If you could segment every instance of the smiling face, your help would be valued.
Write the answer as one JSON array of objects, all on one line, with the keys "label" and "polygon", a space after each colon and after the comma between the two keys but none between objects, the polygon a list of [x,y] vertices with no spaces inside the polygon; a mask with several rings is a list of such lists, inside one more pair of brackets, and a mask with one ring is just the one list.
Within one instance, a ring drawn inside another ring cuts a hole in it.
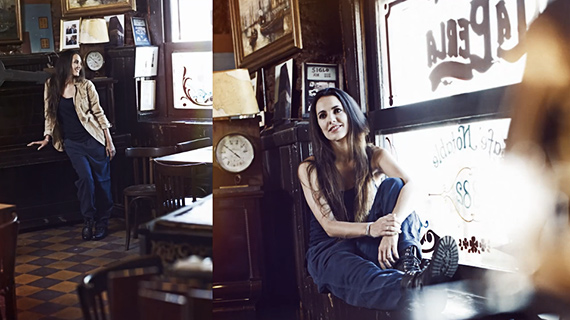
[{"label": "smiling face", "polygon": [[316,104],[315,108],[319,126],[325,137],[331,141],[339,141],[346,137],[348,132],[348,117],[343,106],[337,97],[330,95],[332,96],[324,96],[319,99]]},{"label": "smiling face", "polygon": [[74,77],[77,77],[81,74],[80,73],[82,66],[82,61],[81,57],[77,54],[74,54],[72,58],[71,67],[71,72]]}]

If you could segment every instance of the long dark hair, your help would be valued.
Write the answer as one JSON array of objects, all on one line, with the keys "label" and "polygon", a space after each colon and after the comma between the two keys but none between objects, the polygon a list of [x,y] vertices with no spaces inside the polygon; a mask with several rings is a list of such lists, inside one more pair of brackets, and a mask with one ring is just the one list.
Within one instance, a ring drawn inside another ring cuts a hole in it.
[{"label": "long dark hair", "polygon": [[[49,78],[48,91],[48,102],[47,115],[52,119],[56,119],[57,107],[59,104],[60,98],[65,88],[66,81],[72,73],[72,61],[75,54],[79,54],[78,50],[68,50],[59,54],[58,60],[55,65],[55,73]],[[78,77],[73,76],[74,80],[81,80],[85,78],[83,68],[82,68]]]},{"label": "long dark hair", "polygon": [[341,103],[348,118],[348,127],[347,140],[349,152],[355,165],[355,182],[354,221],[359,222],[364,221],[370,208],[372,189],[372,176],[370,170],[370,160],[366,150],[366,139],[369,132],[369,128],[365,117],[356,101],[344,91],[334,88],[329,88],[319,91],[316,95],[310,108],[310,134],[314,160],[309,162],[308,170],[309,175],[315,169],[320,191],[312,195],[318,204],[323,197],[329,205],[323,207],[323,215],[327,215],[331,211],[336,219],[340,221],[349,221],[343,198],[343,182],[340,173],[335,165],[336,158],[330,142],[324,135],[318,123],[318,118],[316,110],[316,104],[319,99],[326,96],[335,96]]}]

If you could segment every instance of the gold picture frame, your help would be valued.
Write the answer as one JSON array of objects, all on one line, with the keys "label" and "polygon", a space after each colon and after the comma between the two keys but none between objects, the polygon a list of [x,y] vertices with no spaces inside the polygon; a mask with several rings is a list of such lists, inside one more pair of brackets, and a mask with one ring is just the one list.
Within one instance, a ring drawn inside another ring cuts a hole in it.
[{"label": "gold picture frame", "polygon": [[[91,1],[87,5],[85,1],[78,0],[62,0],[62,17],[76,17],[90,15],[99,15],[118,14],[136,10],[136,0],[123,0],[103,1],[99,0]],[[80,3],[84,2],[84,4]],[[113,3],[106,3],[111,2]]]},{"label": "gold picture frame", "polygon": [[298,0],[230,0],[230,13],[236,66],[254,71],[271,62],[288,57],[297,50],[302,49],[302,43]]},{"label": "gold picture frame", "polygon": [[0,45],[9,44],[19,44],[23,42],[22,19],[21,0],[4,0],[4,7],[0,9]]}]

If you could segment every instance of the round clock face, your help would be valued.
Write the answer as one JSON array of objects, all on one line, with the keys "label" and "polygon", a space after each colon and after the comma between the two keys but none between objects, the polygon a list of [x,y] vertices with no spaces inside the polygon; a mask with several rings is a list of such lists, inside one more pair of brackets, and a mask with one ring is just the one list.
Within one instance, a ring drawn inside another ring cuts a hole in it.
[{"label": "round clock face", "polygon": [[87,54],[87,55],[85,59],[86,65],[89,69],[93,71],[97,71],[101,69],[104,63],[104,59],[102,54],[100,52],[96,51],[92,51]]},{"label": "round clock face", "polygon": [[215,158],[220,167],[228,172],[237,173],[244,171],[251,165],[254,159],[254,149],[252,143],[244,136],[240,134],[230,134],[223,137],[218,143],[215,150]]}]

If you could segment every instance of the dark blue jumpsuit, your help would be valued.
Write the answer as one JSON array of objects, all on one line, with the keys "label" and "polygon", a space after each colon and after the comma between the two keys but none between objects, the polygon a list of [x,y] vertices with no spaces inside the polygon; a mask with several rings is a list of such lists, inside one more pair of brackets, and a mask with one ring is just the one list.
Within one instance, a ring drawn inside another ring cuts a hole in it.
[{"label": "dark blue jumpsuit", "polygon": [[96,226],[108,226],[108,221],[110,217],[113,206],[113,202],[111,190],[110,165],[110,159],[106,153],[106,148],[88,133],[78,118],[72,98],[67,98],[61,97],[57,115],[64,139],[64,148],[71,161],[72,165],[76,171],[79,179],[75,183],[78,189],[77,194],[80,204],[81,213],[85,220],[90,220],[95,222]]},{"label": "dark blue jumpsuit", "polygon": [[[351,239],[330,238],[310,211],[311,216],[309,249],[306,256],[308,265],[308,270],[318,288],[321,293],[331,293],[335,296],[354,306],[384,310],[392,310],[396,308],[402,295],[401,282],[403,273],[394,269],[380,269],[378,259],[378,248],[381,238],[372,238],[366,237]],[[398,178],[388,178],[382,182],[376,193],[373,205],[367,219],[372,222],[383,216],[392,212],[404,183]],[[422,225],[417,214],[413,211],[401,225],[402,232],[399,234],[398,249],[400,256],[405,248],[415,244],[420,251],[420,232]],[[344,202],[351,220],[355,219],[352,211],[354,199],[354,189],[344,191]]]}]

